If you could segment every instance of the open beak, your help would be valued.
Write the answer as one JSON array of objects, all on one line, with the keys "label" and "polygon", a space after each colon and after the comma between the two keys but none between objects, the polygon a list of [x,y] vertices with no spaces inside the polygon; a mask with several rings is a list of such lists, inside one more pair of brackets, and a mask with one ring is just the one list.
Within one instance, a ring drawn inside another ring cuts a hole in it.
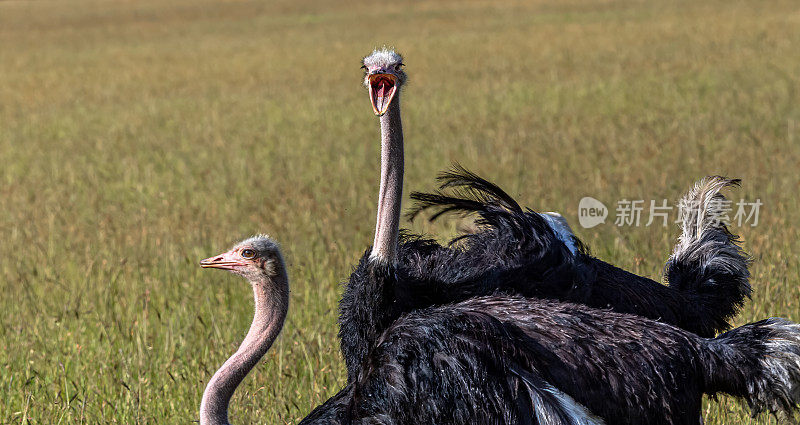
[{"label": "open beak", "polygon": [[237,261],[232,258],[232,254],[228,252],[201,260],[199,264],[203,268],[214,268],[226,270],[234,270],[235,267],[240,266],[245,266],[239,261]]},{"label": "open beak", "polygon": [[389,73],[376,73],[368,76],[369,88],[369,93],[372,106],[374,112],[377,116],[381,116],[385,114],[396,92],[397,88],[396,84],[397,80],[397,76]]}]

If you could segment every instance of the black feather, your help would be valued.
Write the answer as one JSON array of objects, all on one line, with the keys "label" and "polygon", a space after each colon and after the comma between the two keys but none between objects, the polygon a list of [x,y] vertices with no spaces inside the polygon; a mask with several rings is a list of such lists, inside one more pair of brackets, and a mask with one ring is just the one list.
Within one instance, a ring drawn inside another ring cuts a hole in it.
[{"label": "black feather", "polygon": [[303,423],[406,424],[435,423],[462,424],[515,424],[550,425],[605,424],[700,425],[702,394],[725,393],[746,399],[754,411],[792,412],[800,399],[800,326],[775,318],[743,326],[711,340],[672,326],[644,318],[566,303],[509,296],[476,297],[459,303],[421,309],[401,316],[380,335],[352,383],[330,401],[313,412]]},{"label": "black feather", "polygon": [[[551,285],[548,290],[535,291],[537,296],[579,303],[662,320],[704,336],[711,336],[730,327],[729,319],[737,313],[750,294],[748,258],[724,223],[716,223],[700,235],[685,226],[681,243],[667,265],[668,287],[648,278],[630,273],[591,256],[587,247],[575,236],[574,241],[578,252],[570,260],[577,269],[572,274],[581,278],[575,285],[561,288]],[[542,230],[542,220],[537,212],[522,209],[517,202],[497,186],[455,164],[453,169],[441,175],[440,191],[433,193],[412,192],[411,198],[416,201],[407,216],[413,218],[426,211],[431,211],[430,220],[435,220],[448,213],[476,214],[480,230],[476,234],[458,236],[457,241],[473,240],[469,247],[473,260],[483,262],[484,267],[502,267],[508,275],[523,281],[517,286],[538,285],[542,277],[525,273],[531,260],[519,251],[520,241],[536,238]],[[737,185],[739,181],[710,177],[701,181],[681,202],[688,203],[703,199],[726,200],[719,192],[725,187]],[[540,241],[553,248],[562,243],[542,234]],[[456,189],[445,194],[444,189]],[[485,262],[494,259],[498,264]],[[685,221],[697,218],[696,214]],[[532,295],[531,291],[520,294]]]}]

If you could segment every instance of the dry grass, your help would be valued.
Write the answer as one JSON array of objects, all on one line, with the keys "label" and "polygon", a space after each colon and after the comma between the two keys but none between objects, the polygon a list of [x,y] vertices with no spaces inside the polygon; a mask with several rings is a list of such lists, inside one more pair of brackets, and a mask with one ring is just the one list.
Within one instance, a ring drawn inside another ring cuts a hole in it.
[{"label": "dry grass", "polygon": [[[282,242],[291,268],[293,308],[281,339],[239,391],[231,418],[237,423],[292,423],[334,392],[345,380],[335,336],[335,310],[340,282],[371,240],[378,165],[377,125],[360,82],[359,58],[375,45],[394,43],[406,56],[411,82],[404,96],[407,149],[407,190],[433,188],[432,176],[456,160],[501,184],[528,206],[561,211],[575,223],[578,200],[587,194],[611,203],[619,199],[673,199],[701,175],[720,174],[742,177],[745,185],[734,196],[764,201],[758,227],[737,229],[756,258],[753,268],[755,294],[737,323],[774,315],[800,320],[798,272],[800,136],[799,85],[800,8],[792,1],[534,1],[496,0],[413,2],[211,1],[74,1],[0,1],[0,306],[0,422],[26,424],[85,423],[187,423],[194,419],[204,382],[237,345],[250,320],[251,301],[243,283],[220,272],[200,272],[196,261],[251,233],[267,231]],[[657,276],[675,237],[675,229],[603,226],[579,232],[598,256],[636,272]],[[767,416],[753,422],[738,403],[725,399],[707,404],[707,424],[775,423]],[[454,228],[413,225],[414,230],[450,234]]]}]

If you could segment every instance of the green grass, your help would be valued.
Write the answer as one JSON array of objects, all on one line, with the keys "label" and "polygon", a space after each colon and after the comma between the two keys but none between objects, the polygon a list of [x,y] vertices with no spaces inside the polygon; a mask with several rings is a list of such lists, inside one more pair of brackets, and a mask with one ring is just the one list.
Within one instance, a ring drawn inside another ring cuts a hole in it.
[{"label": "green grass", "polygon": [[[800,7],[793,1],[535,1],[495,0],[416,2],[209,1],[0,1],[0,423],[30,424],[103,423],[188,423],[195,419],[204,382],[238,345],[251,319],[250,290],[236,277],[198,269],[197,261],[252,233],[267,232],[283,243],[292,282],[292,310],[281,338],[236,394],[232,415],[234,423],[294,423],[344,384],[345,375],[336,340],[336,305],[342,280],[371,240],[378,175],[378,126],[362,86],[358,59],[376,45],[393,44],[405,54],[410,81],[404,96],[407,167],[406,191],[432,188],[434,175],[455,160],[501,184],[527,206],[561,211],[577,226],[577,201],[589,194],[610,204],[619,199],[674,199],[699,177],[712,173],[741,177],[745,183],[732,197],[764,201],[758,227],[737,228],[753,256],[753,296],[736,323],[777,315],[799,321],[800,175],[800,79]],[[606,226],[576,230],[599,257],[637,273],[658,277],[677,229]],[[740,403],[723,398],[704,407],[707,424],[775,423],[775,418],[750,419]],[[455,232],[455,225],[405,225],[444,237]]]}]

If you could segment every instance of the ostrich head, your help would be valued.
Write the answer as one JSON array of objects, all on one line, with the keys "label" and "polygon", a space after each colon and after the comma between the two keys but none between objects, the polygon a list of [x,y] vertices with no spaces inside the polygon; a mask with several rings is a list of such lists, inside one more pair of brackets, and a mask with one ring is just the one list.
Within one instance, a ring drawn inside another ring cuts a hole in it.
[{"label": "ostrich head", "polygon": [[200,262],[201,267],[223,269],[242,276],[253,282],[272,280],[283,270],[284,264],[278,244],[266,235],[257,235],[236,244],[227,252],[205,259]]},{"label": "ostrich head", "polygon": [[377,49],[363,59],[363,64],[362,68],[365,69],[365,74],[364,85],[368,87],[373,110],[376,115],[381,116],[386,113],[397,91],[406,82],[406,75],[402,69],[402,56],[394,51],[384,47],[383,49]]}]

